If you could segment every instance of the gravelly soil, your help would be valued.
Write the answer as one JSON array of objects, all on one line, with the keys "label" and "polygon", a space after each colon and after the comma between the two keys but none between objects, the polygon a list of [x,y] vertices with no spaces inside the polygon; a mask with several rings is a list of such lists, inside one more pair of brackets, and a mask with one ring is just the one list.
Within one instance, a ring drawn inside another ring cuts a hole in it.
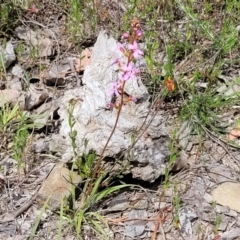
[{"label": "gravelly soil", "polygon": [[[81,86],[81,81],[84,71],[76,71],[74,59],[78,58],[81,50],[92,46],[96,40],[100,29],[105,29],[108,34],[120,39],[121,33],[120,29],[126,5],[124,1],[118,4],[114,1],[96,1],[99,24],[91,31],[89,20],[85,22],[84,27],[85,34],[78,37],[78,44],[72,40],[68,28],[66,9],[68,4],[60,4],[51,2],[35,4],[39,11],[34,13],[27,9],[17,28],[10,34],[15,51],[23,44],[23,50],[11,66],[21,65],[27,75],[21,78],[13,78],[11,67],[7,69],[10,77],[5,76],[1,78],[0,84],[1,90],[10,88],[6,83],[7,79],[15,83],[20,81],[24,91],[25,102],[23,108],[33,114],[42,114],[47,112],[47,118],[43,119],[44,126],[34,130],[22,155],[23,168],[12,156],[10,151],[12,131],[3,132],[0,144],[0,162],[1,166],[0,179],[0,239],[27,239],[39,215],[42,220],[33,239],[58,239],[59,229],[59,214],[56,209],[40,212],[45,203],[36,198],[40,187],[55,164],[59,162],[60,156],[50,150],[51,136],[58,133],[61,122],[57,111],[59,107],[58,102],[66,90]],[[238,148],[207,129],[203,129],[205,133],[201,139],[192,128],[187,125],[188,121],[181,123],[178,117],[181,106],[185,101],[183,94],[170,95],[163,100],[156,89],[163,87],[163,83],[153,87],[150,83],[151,79],[148,69],[144,69],[142,80],[149,88],[154,97],[158,96],[159,100],[156,109],[160,108],[167,117],[169,130],[174,136],[174,129],[179,129],[178,133],[173,142],[178,155],[170,180],[170,188],[164,189],[164,176],[153,183],[146,183],[127,176],[124,180],[128,183],[133,183],[141,187],[121,192],[93,207],[107,219],[110,229],[105,229],[108,233],[110,239],[203,239],[240,239],[240,219],[239,210],[230,206],[223,206],[216,203],[212,196],[212,190],[225,182],[239,183],[239,160]],[[191,79],[196,69],[207,73],[208,69],[213,69],[219,53],[213,49],[213,43],[207,39],[199,38],[196,31],[195,45],[197,50],[183,54],[179,50],[179,54],[174,57],[174,75],[176,81]],[[178,41],[185,38],[186,26],[186,19],[181,10],[172,8],[167,3],[165,7],[175,12],[173,21],[166,20],[161,16],[156,24],[156,28],[161,30],[155,35],[161,44],[158,50],[157,61],[167,63],[166,43]],[[221,72],[221,78],[225,80],[237,74],[239,70],[239,64],[225,64]],[[66,220],[63,224],[61,239],[77,239],[74,229]],[[239,110],[228,109],[222,117],[223,122],[233,123],[239,118]],[[93,232],[89,226],[83,225],[83,239],[102,239]],[[215,27],[220,28],[222,20],[222,12],[217,9],[221,7],[216,3],[215,10],[212,16],[216,22]],[[64,76],[49,76],[49,69],[53,68],[58,63]],[[32,48],[33,40],[25,36],[29,34],[40,42],[36,48]],[[147,31],[146,19],[143,15],[141,21],[143,30]],[[164,79],[164,67],[155,71]],[[201,3],[194,8],[200,13]],[[202,91],[202,83],[199,79],[199,91]],[[66,61],[70,67],[64,68]],[[232,52],[232,58],[238,53]],[[174,37],[177,32],[179,37]],[[147,44],[143,42],[143,47]]]}]

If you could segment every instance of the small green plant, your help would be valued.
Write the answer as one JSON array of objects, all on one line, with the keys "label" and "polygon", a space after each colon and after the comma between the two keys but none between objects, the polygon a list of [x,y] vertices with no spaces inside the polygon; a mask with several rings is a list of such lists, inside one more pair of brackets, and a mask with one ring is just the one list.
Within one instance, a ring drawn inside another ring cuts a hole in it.
[{"label": "small green plant", "polygon": [[184,121],[188,120],[189,122],[195,130],[197,134],[202,135],[204,128],[220,133],[224,133],[225,131],[223,127],[221,127],[221,120],[218,115],[222,111],[224,107],[229,107],[235,104],[239,101],[239,97],[237,93],[233,93],[230,97],[223,93],[226,92],[220,93],[216,93],[216,91],[207,89],[205,92],[194,92],[190,95],[188,100],[186,100],[182,106],[180,113],[180,119]]},{"label": "small green plant", "polygon": [[220,215],[219,215],[216,217],[214,230],[213,230],[216,235],[218,232],[218,230],[222,221],[222,219]]},{"label": "small green plant", "polygon": [[[11,123],[17,115],[19,110],[19,106],[17,103],[11,110],[11,108],[3,104],[3,105],[0,109],[0,130],[3,134],[11,125]],[[0,99],[3,101],[4,101],[4,99]]]},{"label": "small green plant", "polygon": [[173,47],[170,45],[168,45],[166,50],[167,52],[167,62],[164,66],[166,73],[166,77],[169,78],[167,77],[171,77],[175,74],[173,74],[174,69],[173,58]]},{"label": "small green plant", "polygon": [[0,55],[0,67],[1,79],[3,75],[6,75],[6,68],[4,62],[5,62],[4,57],[4,56],[1,52]]},{"label": "small green plant", "polygon": [[[67,209],[63,213],[61,212],[60,218],[62,219],[64,213],[64,218],[68,219],[75,227],[77,237],[81,239],[82,225],[85,224],[90,225],[93,231],[94,232],[101,237],[104,237],[104,239],[109,239],[102,227],[103,224],[107,229],[108,227],[107,221],[99,214],[91,211],[92,207],[96,205],[97,203],[110,194],[125,187],[129,187],[130,185],[123,184],[118,186],[104,188],[103,190],[101,185],[107,173],[102,173],[99,178],[92,181],[94,169],[97,157],[93,151],[88,152],[90,153],[84,152],[80,157],[78,154],[77,144],[76,142],[77,132],[78,131],[74,130],[75,120],[73,116],[73,113],[76,102],[74,99],[70,102],[68,114],[69,112],[69,116],[68,121],[70,127],[70,131],[69,135],[71,139],[72,147],[74,154],[74,161],[72,167],[72,171],[77,170],[85,183],[83,185],[83,189],[78,201],[79,203],[76,210],[75,191],[75,186],[72,187],[72,200],[73,210]],[[86,150],[88,142],[89,141],[85,140],[84,145]],[[88,191],[90,187],[91,191]]]},{"label": "small green plant", "polygon": [[70,0],[69,3],[69,20],[68,27],[71,33],[73,33],[73,36],[75,36],[81,31],[80,27],[80,23],[81,23],[83,19],[82,20],[83,14],[83,6],[82,1]]},{"label": "small green plant", "polygon": [[0,4],[0,36],[5,36],[3,37],[9,38],[11,33],[12,33],[15,28],[20,22],[20,20],[23,14],[23,10],[29,9],[28,8],[29,4],[29,0],[10,0],[6,1],[1,1]]},{"label": "small green plant", "polygon": [[6,2],[0,2],[0,36],[3,35],[7,35],[5,34],[11,31],[12,31],[19,21],[19,20],[18,16],[21,14],[21,10],[20,9],[13,1],[10,0]]},{"label": "small green plant", "polygon": [[176,129],[173,133],[173,136],[170,142],[170,148],[169,146],[170,154],[168,165],[165,169],[165,173],[164,174],[165,178],[164,183],[164,190],[166,190],[170,185],[170,173],[176,161],[178,155],[177,155],[178,153],[175,145],[176,141],[177,132]]},{"label": "small green plant", "polygon": [[37,231],[38,228],[40,224],[41,220],[43,216],[43,215],[47,209],[48,207],[48,203],[51,197],[50,195],[46,201],[45,201],[44,205],[41,210],[36,220],[35,221],[34,225],[31,231],[29,238],[29,240],[33,240]]},{"label": "small green plant", "polygon": [[[36,116],[28,114],[20,109],[19,104],[17,104],[12,108],[6,105],[3,105],[0,109],[0,132],[1,136],[5,136],[8,140],[9,142],[12,141],[11,150],[11,154],[14,159],[18,162],[18,167],[24,167],[24,154],[26,153],[26,149],[30,140],[30,135],[29,133],[30,129],[34,129],[36,127],[41,127],[42,125],[43,124],[32,123],[30,122],[37,118],[41,118],[43,116]],[[2,144],[5,148],[4,144]]]},{"label": "small green plant", "polygon": [[58,234],[57,239],[62,239],[62,230],[63,226],[64,214],[64,203],[66,202],[65,199],[61,199],[60,212],[60,216],[58,217],[60,217],[58,230]]},{"label": "small green plant", "polygon": [[24,167],[25,163],[23,161],[25,150],[29,141],[29,133],[27,128],[23,126],[19,126],[18,129],[13,138],[13,157],[18,163],[18,168]]},{"label": "small green plant", "polygon": [[[72,35],[74,41],[79,42],[79,38],[80,36],[80,41],[85,41],[86,38],[90,37],[90,34],[96,30],[97,25],[98,21],[97,12],[97,8],[95,2],[96,1],[88,0],[70,0],[68,3],[68,29],[69,31]],[[86,20],[91,19],[91,22]]]},{"label": "small green plant", "polygon": [[191,96],[190,99],[186,101],[182,107],[180,114],[180,116],[183,121],[188,120],[190,121],[193,126],[194,129],[196,129],[197,133],[201,133],[202,129],[201,126],[208,128],[214,129],[215,128],[214,124],[217,120],[217,107],[221,107],[221,105],[218,98],[216,99],[216,103],[214,104],[213,98],[213,94],[212,94],[208,92],[204,93],[197,93]]},{"label": "small green plant", "polygon": [[16,51],[16,55],[18,60],[20,61],[22,56],[22,54],[24,50],[24,46],[23,42],[20,42],[17,47],[15,51]]},{"label": "small green plant", "polygon": [[24,69],[23,71],[23,75],[24,75],[23,79],[24,83],[23,86],[23,88],[26,92],[29,88],[30,82],[30,78],[28,74]]},{"label": "small green plant", "polygon": [[29,59],[33,62],[37,60],[38,58],[39,60],[40,53],[39,55],[40,51],[39,53],[40,49],[40,47],[38,46],[31,46],[31,48],[29,54]]},{"label": "small green plant", "polygon": [[179,213],[178,215],[179,210],[181,207],[181,200],[179,195],[178,186],[179,183],[175,182],[174,181],[173,190],[173,199],[172,203],[173,207],[173,218],[174,226],[177,227],[179,226]]},{"label": "small green plant", "polygon": [[70,102],[68,112],[68,122],[70,129],[69,136],[71,140],[72,147],[75,159],[76,158],[78,157],[77,149],[77,145],[76,140],[77,132],[78,131],[74,130],[74,126],[76,122],[76,121],[73,116],[73,113],[75,105],[77,101],[76,101],[72,99]]},{"label": "small green plant", "polygon": [[215,208],[217,204],[217,202],[215,201],[212,202],[212,207]]}]

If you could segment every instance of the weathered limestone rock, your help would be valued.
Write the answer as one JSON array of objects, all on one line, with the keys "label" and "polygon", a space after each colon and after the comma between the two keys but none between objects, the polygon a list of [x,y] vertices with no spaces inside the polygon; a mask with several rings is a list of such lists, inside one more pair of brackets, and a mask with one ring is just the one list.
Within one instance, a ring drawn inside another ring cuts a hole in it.
[{"label": "weathered limestone rock", "polygon": [[15,61],[16,57],[16,55],[15,55],[13,46],[11,42],[7,42],[6,46],[4,47],[0,46],[0,54],[2,55],[5,68],[7,68]]},{"label": "weathered limestone rock", "polygon": [[[77,140],[78,150],[80,154],[85,150],[84,145],[84,139],[88,140],[87,150],[94,149],[98,155],[100,154],[112,130],[116,120],[117,114],[117,109],[110,110],[106,107],[111,101],[110,89],[113,81],[117,79],[118,73],[118,68],[114,63],[115,60],[121,58],[116,50],[117,48],[117,42],[112,38],[108,38],[106,34],[101,32],[93,49],[91,64],[86,67],[82,81],[84,86],[73,89],[65,92],[61,106],[58,112],[62,120],[59,135],[55,137],[53,144],[56,147],[64,150],[62,157],[62,161],[66,162],[70,161],[73,156],[71,141],[69,134],[70,130],[68,121],[69,117],[69,109],[73,100],[77,100],[72,114],[76,122],[73,129],[77,131]],[[141,134],[143,129],[147,129],[135,145],[132,154],[129,153],[130,167],[134,176],[147,181],[153,181],[163,173],[165,168],[164,164],[169,156],[168,149],[168,131],[165,126],[166,120],[163,113],[159,112],[153,119],[155,112],[150,110],[149,95],[147,90],[139,77],[126,81],[125,91],[127,95],[133,96],[138,99],[137,103],[129,102],[124,105],[115,131],[103,156],[113,157],[122,153],[132,145],[132,136],[136,138]],[[139,60],[138,65],[140,65],[142,60]],[[148,171],[145,173],[146,166]]]}]

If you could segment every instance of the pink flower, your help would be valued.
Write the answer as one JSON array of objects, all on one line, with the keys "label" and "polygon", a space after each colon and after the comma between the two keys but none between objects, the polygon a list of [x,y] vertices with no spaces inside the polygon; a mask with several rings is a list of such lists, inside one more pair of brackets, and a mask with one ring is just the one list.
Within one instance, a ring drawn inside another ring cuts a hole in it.
[{"label": "pink flower", "polygon": [[136,33],[137,36],[140,37],[144,34],[143,33],[141,30],[137,30]]},{"label": "pink flower", "polygon": [[126,64],[122,65],[122,69],[125,73],[126,72],[132,71],[133,67],[133,63],[131,62],[128,64]]},{"label": "pink flower", "polygon": [[122,65],[121,67],[123,72],[122,77],[121,75],[123,81],[126,81],[134,76],[134,72],[133,69],[134,71],[133,67],[133,63],[131,62],[127,65]]},{"label": "pink flower", "polygon": [[133,44],[128,44],[128,48],[133,52],[133,57],[136,58],[137,58],[141,55],[143,55],[143,52],[139,49],[136,41],[134,41]]},{"label": "pink flower", "polygon": [[115,94],[117,97],[119,94],[118,89],[120,88],[121,84],[117,82],[113,82],[112,88],[110,90],[110,94]]},{"label": "pink flower", "polygon": [[127,33],[123,33],[123,38],[128,39],[129,37],[129,33],[125,32]]},{"label": "pink flower", "polygon": [[133,74],[136,76],[140,75],[140,69],[136,67],[134,67],[133,70]]}]

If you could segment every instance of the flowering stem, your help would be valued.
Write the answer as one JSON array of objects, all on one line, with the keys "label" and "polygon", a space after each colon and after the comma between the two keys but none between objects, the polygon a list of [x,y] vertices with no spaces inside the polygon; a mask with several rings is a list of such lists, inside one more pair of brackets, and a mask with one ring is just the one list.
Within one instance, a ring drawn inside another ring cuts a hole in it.
[{"label": "flowering stem", "polygon": [[120,115],[124,101],[123,98],[124,93],[123,89],[124,91],[125,82],[123,82],[121,94],[121,100],[119,106],[117,115],[116,120],[110,135],[108,138],[108,139],[104,147],[98,160],[94,169],[93,176],[93,180],[96,177],[97,173],[97,172],[99,169],[101,162],[102,161],[104,152],[105,152],[108,145],[116,129]]},{"label": "flowering stem", "polygon": [[[93,176],[93,180],[96,177],[97,173],[97,172],[100,168],[101,160],[102,162],[104,152],[105,152],[108,145],[116,129],[120,115],[122,108],[122,107],[124,103],[124,91],[125,81],[123,81],[123,83],[121,87],[121,98],[119,106],[117,115],[116,120],[110,135],[104,147],[98,160],[94,169]],[[127,66],[129,65],[132,59],[132,53],[130,53],[127,60]]]},{"label": "flowering stem", "polygon": [[100,175],[99,171],[101,171],[101,167],[100,166],[103,159],[103,155],[106,150],[107,147],[116,129],[120,115],[122,108],[122,107],[124,103],[124,98],[123,100],[125,82],[123,82],[121,93],[121,99],[118,110],[116,120],[110,135],[109,136],[107,141],[105,144],[100,156],[97,161],[96,165],[93,172],[92,178],[91,180],[86,182],[87,186],[89,183],[89,187],[86,187],[87,190],[85,195],[85,199],[89,196],[92,191],[93,187],[93,185],[94,181],[98,174],[99,175]]},{"label": "flowering stem", "polygon": [[87,198],[91,193],[94,187],[94,185],[96,178],[102,175],[101,163],[104,157],[104,154],[111,139],[116,129],[124,102],[124,91],[125,83],[130,77],[132,73],[132,63],[133,59],[138,57],[138,55],[142,55],[143,53],[142,51],[137,48],[137,45],[136,40],[140,38],[142,34],[142,33],[139,29],[139,23],[137,19],[134,19],[132,23],[132,28],[135,29],[133,34],[131,38],[130,38],[128,34],[125,34],[125,37],[129,38],[130,42],[129,46],[129,51],[127,55],[127,64],[121,67],[125,69],[124,71],[123,78],[123,79],[121,83],[121,86],[118,90],[117,83],[114,86],[113,91],[114,95],[119,93],[114,91],[120,91],[120,102],[118,106],[116,107],[118,110],[116,120],[111,132],[97,161],[93,171],[92,177],[90,181],[86,181],[84,188],[85,190],[86,188],[86,193],[84,192],[85,197],[83,198],[87,199]]}]

